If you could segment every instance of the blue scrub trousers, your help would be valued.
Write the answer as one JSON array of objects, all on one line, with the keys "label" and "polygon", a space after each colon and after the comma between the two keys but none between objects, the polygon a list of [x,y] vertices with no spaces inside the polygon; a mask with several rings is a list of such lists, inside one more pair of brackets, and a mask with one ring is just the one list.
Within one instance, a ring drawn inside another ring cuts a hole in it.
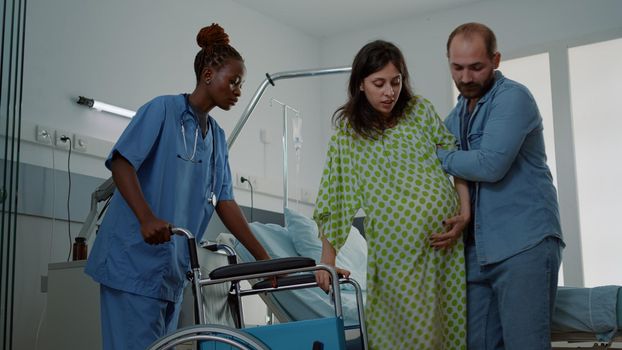
[{"label": "blue scrub trousers", "polygon": [[177,303],[130,293],[108,287],[100,284],[100,295],[103,350],[144,350],[159,338],[176,330],[181,306],[181,298]]},{"label": "blue scrub trousers", "polygon": [[556,237],[548,237],[534,247],[500,262],[482,266],[478,263],[474,244],[470,243],[466,245],[467,283],[467,333],[468,349],[473,350],[531,350],[550,349],[550,327],[558,280],[558,273],[561,260],[561,243]]}]

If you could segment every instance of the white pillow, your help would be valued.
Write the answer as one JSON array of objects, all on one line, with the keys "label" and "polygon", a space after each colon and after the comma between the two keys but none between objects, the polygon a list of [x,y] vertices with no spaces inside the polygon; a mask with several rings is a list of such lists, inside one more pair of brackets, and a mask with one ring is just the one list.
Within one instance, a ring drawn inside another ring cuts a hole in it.
[{"label": "white pillow", "polygon": [[285,207],[284,213],[285,225],[290,237],[296,251],[300,256],[313,258],[318,263],[320,262],[321,254],[321,241],[319,237],[317,224],[311,219],[295,211]]},{"label": "white pillow", "polygon": [[351,277],[357,281],[360,285],[362,290],[366,290],[367,255],[367,242],[356,227],[352,226],[347,239],[337,255],[336,260],[336,266],[351,271]]},{"label": "white pillow", "polygon": [[[318,231],[317,224],[311,219],[293,210],[286,208],[284,213],[286,226],[297,253],[301,256],[313,258],[318,264],[320,261],[322,243],[318,236]],[[338,253],[336,259],[336,266],[347,270],[351,272],[351,277],[358,282],[363,290],[366,290],[367,250],[367,243],[356,227],[352,226],[350,232],[346,241]]]}]

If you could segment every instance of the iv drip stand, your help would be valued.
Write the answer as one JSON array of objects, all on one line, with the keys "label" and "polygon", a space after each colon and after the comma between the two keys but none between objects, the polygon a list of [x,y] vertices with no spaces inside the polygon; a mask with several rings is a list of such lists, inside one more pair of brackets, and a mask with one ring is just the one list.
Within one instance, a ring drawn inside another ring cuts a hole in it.
[{"label": "iv drip stand", "polygon": [[299,111],[289,105],[278,100],[273,98],[269,101],[272,106],[272,102],[276,102],[281,106],[283,115],[283,134],[282,138],[283,148],[283,209],[288,208],[288,143],[287,130],[288,126],[287,111],[290,110],[296,113],[296,115],[300,115]]}]

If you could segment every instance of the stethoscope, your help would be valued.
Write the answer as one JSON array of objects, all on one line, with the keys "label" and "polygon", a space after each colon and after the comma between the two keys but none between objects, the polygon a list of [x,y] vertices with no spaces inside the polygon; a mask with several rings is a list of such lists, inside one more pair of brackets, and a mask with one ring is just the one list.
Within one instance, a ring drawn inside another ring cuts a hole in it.
[{"label": "stethoscope", "polygon": [[[197,118],[190,111],[190,107],[188,99],[188,95],[185,95],[185,101],[186,107],[180,118],[181,131],[184,147],[185,157],[178,154],[178,157],[183,160],[193,163],[200,163],[203,161],[195,159],[197,147],[200,126],[199,126]],[[210,156],[210,165],[213,164],[213,168],[211,169],[212,175],[210,194],[207,201],[215,208],[217,204],[217,198],[215,194],[216,172],[215,156],[216,148],[215,150],[216,145],[215,141],[216,135],[212,127],[209,128],[212,129],[212,150]],[[193,149],[191,154],[189,155],[184,123],[184,116],[186,113],[190,114],[196,125],[195,128]],[[207,125],[210,125],[209,116],[207,116]],[[212,163],[212,158],[215,161]]]}]

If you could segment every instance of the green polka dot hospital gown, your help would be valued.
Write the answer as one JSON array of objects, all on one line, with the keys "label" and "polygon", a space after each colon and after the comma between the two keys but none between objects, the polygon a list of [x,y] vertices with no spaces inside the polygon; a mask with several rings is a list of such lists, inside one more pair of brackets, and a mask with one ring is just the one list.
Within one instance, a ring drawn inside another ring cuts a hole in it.
[{"label": "green polka dot hospital gown", "polygon": [[452,183],[442,169],[436,154],[436,146],[455,148],[454,138],[444,126],[428,100],[418,97],[412,100],[406,110],[406,117],[375,140],[355,136],[343,126],[331,139],[314,214],[321,232],[337,250],[345,243],[355,213],[362,208],[366,214],[364,226],[368,249],[366,319],[370,350],[384,349],[466,349],[466,302],[464,256],[462,239],[449,250],[436,250],[429,245],[429,234],[443,231],[442,220],[459,213],[459,199]]}]

